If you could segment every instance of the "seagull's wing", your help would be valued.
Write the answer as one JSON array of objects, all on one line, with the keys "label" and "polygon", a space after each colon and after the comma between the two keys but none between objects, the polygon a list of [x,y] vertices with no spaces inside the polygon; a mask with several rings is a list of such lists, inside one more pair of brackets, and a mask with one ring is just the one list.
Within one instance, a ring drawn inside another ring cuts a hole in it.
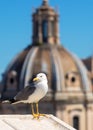
[{"label": "seagull's wing", "polygon": [[36,86],[33,82],[33,84],[31,84],[27,86],[17,94],[14,98],[16,101],[25,100],[27,100],[30,95],[36,90]]}]

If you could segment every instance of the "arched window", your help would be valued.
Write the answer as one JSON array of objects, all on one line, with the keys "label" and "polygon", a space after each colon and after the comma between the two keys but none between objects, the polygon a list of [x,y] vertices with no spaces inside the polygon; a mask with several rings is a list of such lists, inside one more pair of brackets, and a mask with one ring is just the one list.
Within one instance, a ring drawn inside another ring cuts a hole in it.
[{"label": "arched window", "polygon": [[46,25],[48,25],[46,20],[44,20],[42,24],[42,28],[43,40],[45,42],[47,42],[48,32],[48,26]]},{"label": "arched window", "polygon": [[77,130],[79,130],[79,117],[78,116],[74,116],[73,119],[73,127]]},{"label": "arched window", "polygon": [[35,36],[38,37],[38,28],[39,24],[38,26],[38,21],[36,21],[35,24]]},{"label": "arched window", "polygon": [[7,80],[6,84],[7,86],[7,90],[16,90],[17,88],[17,72],[14,70],[13,70],[9,72],[7,76]]}]

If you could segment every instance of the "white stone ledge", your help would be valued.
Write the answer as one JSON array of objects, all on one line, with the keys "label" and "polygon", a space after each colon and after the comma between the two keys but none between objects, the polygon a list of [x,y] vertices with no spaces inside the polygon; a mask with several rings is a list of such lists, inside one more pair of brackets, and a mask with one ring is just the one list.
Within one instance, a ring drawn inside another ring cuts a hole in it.
[{"label": "white stone ledge", "polygon": [[57,118],[52,115],[47,115],[47,117],[40,117],[40,119],[39,120],[35,119],[33,119],[32,115],[0,115],[0,129],[3,130],[76,130],[70,126]]}]

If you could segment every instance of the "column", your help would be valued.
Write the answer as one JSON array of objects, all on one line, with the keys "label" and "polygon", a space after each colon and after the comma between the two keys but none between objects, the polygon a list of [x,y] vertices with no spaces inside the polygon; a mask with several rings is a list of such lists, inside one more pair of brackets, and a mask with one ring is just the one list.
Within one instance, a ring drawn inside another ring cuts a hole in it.
[{"label": "column", "polygon": [[51,43],[51,22],[49,18],[48,19],[48,37],[47,42],[50,43]]},{"label": "column", "polygon": [[59,36],[59,26],[58,21],[58,17],[56,15],[55,24],[55,39],[56,43],[60,44],[58,43],[60,43]]},{"label": "column", "polygon": [[87,123],[88,127],[87,125],[88,130],[93,130],[92,128],[93,128],[92,115],[92,111],[91,107],[88,107],[87,112]]}]

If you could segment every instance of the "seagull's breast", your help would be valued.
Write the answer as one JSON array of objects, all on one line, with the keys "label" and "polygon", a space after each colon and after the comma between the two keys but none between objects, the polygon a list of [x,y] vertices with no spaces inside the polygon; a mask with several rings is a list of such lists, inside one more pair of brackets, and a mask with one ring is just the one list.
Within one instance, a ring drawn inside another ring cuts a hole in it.
[{"label": "seagull's breast", "polygon": [[36,89],[32,95],[30,95],[28,99],[29,103],[37,102],[45,96],[48,90],[48,86],[46,82],[42,81],[44,82],[40,82],[36,84]]}]

